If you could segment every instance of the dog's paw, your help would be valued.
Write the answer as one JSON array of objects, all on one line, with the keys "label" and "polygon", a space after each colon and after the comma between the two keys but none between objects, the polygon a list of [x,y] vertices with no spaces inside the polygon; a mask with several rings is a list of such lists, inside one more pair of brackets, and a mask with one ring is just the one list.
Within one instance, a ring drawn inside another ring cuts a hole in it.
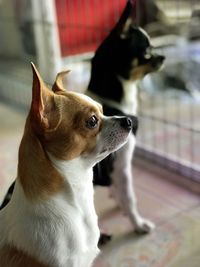
[{"label": "dog's paw", "polygon": [[150,233],[153,229],[154,231],[155,226],[156,225],[152,222],[146,219],[142,218],[140,218],[138,222],[135,225],[135,232],[139,234],[143,234]]}]

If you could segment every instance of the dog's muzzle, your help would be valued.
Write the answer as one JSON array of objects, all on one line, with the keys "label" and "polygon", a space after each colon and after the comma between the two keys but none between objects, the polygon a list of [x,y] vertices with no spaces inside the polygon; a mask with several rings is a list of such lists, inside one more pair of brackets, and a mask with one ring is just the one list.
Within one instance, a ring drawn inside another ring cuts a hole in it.
[{"label": "dog's muzzle", "polygon": [[165,59],[165,56],[159,55],[155,55],[157,54],[153,55],[152,60],[151,58],[151,63],[152,67],[156,69],[161,67],[161,66],[163,63]]},{"label": "dog's muzzle", "polygon": [[122,116],[124,117],[119,117],[114,119],[118,121],[120,125],[124,130],[131,131],[133,126],[132,120],[128,117]]}]

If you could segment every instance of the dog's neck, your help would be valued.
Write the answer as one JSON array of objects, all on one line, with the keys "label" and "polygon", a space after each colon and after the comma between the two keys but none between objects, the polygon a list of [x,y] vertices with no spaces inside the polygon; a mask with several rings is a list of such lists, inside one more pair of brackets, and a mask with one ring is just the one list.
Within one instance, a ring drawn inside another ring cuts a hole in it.
[{"label": "dog's neck", "polygon": [[126,114],[135,115],[137,114],[137,108],[138,98],[137,100],[138,94],[138,90],[137,81],[128,80],[121,78],[123,77],[118,77],[122,85],[123,91],[123,95],[121,103],[121,106],[123,110]]},{"label": "dog's neck", "polygon": [[88,187],[88,183],[92,183],[92,179],[93,175],[92,170],[92,165],[89,165],[88,162],[83,159],[79,158],[74,159],[69,161],[59,160],[57,159],[49,153],[48,154],[48,155],[53,165],[65,180],[70,185],[74,188]]},{"label": "dog's neck", "polygon": [[31,200],[44,199],[48,198],[60,191],[63,187],[64,179],[52,165],[44,148],[42,143],[36,134],[35,134],[30,126],[30,121],[28,117],[26,124],[24,134],[20,146],[19,150],[18,171],[18,178],[20,183],[27,198]]},{"label": "dog's neck", "polygon": [[132,115],[136,115],[137,113],[137,106],[138,98],[137,100],[138,88],[137,81],[127,80],[119,76],[114,78],[118,81],[120,85],[122,93],[120,99],[121,100],[115,100],[115,89],[117,88],[107,88],[106,86],[107,91],[110,90],[108,99],[105,94],[103,94],[100,92],[96,92],[95,87],[93,88],[89,88],[89,90],[87,90],[86,94],[95,99],[101,103],[119,110],[126,114]]},{"label": "dog's neck", "polygon": [[[44,263],[56,266],[66,266],[71,255],[71,251],[66,251],[66,248],[73,247],[73,242],[77,243],[77,235],[73,233],[78,232],[79,244],[76,251],[84,252],[84,257],[87,257],[87,253],[91,252],[98,253],[98,249],[96,246],[99,236],[99,232],[97,224],[97,218],[94,207],[93,199],[92,166],[85,164],[88,162],[78,158],[70,161],[65,161],[57,159],[45,151],[40,142],[35,135],[30,133],[29,129],[26,130],[20,147],[19,158],[18,175],[14,191],[13,196],[6,210],[5,222],[4,225],[9,228],[11,239],[7,241],[14,246]],[[50,241],[42,244],[46,234]],[[52,248],[51,240],[53,240],[56,250]],[[31,230],[34,229],[34,234],[30,235]],[[95,234],[90,234],[92,230]],[[15,225],[14,229],[11,225]],[[27,183],[29,183],[29,189]]]}]

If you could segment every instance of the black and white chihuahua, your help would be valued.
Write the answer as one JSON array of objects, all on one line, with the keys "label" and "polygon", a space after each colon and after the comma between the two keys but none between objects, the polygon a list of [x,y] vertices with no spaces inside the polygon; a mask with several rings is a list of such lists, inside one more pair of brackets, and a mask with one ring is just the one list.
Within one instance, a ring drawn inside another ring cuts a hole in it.
[{"label": "black and white chihuahua", "polygon": [[94,98],[103,104],[104,112],[107,115],[125,115],[132,118],[134,127],[130,138],[127,144],[115,153],[105,159],[95,166],[94,171],[94,185],[111,186],[111,192],[116,199],[123,212],[129,217],[136,231],[140,233],[148,233],[154,228],[154,224],[150,221],[141,217],[138,211],[137,206],[135,193],[133,187],[132,158],[136,141],[136,133],[138,121],[137,118],[137,92],[138,94],[137,82],[143,78],[146,74],[159,70],[164,60],[164,56],[153,53],[149,37],[145,31],[135,26],[132,18],[133,10],[133,6],[132,1],[128,1],[126,6],[117,24],[108,36],[98,48],[92,60],[91,77],[86,94]]}]

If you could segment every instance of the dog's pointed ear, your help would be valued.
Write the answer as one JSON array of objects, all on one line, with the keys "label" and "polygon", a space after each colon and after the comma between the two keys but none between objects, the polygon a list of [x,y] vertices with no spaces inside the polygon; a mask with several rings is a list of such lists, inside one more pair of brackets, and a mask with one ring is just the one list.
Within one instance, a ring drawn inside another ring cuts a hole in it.
[{"label": "dog's pointed ear", "polygon": [[31,116],[33,120],[33,122],[35,122],[43,128],[47,129],[50,127],[49,120],[49,112],[52,108],[53,102],[53,92],[48,89],[46,85],[43,81],[41,77],[39,72],[33,63],[31,61],[31,65],[33,74],[32,97],[31,110]]},{"label": "dog's pointed ear", "polygon": [[116,29],[118,33],[122,39],[126,38],[127,35],[129,30],[130,26],[135,24],[135,19],[136,5],[137,0],[128,0],[123,12],[116,26]]},{"label": "dog's pointed ear", "polygon": [[66,71],[59,72],[56,77],[56,79],[54,83],[52,88],[53,92],[64,91],[65,91],[63,83],[63,79],[66,74],[70,72],[70,70],[64,70]]}]

